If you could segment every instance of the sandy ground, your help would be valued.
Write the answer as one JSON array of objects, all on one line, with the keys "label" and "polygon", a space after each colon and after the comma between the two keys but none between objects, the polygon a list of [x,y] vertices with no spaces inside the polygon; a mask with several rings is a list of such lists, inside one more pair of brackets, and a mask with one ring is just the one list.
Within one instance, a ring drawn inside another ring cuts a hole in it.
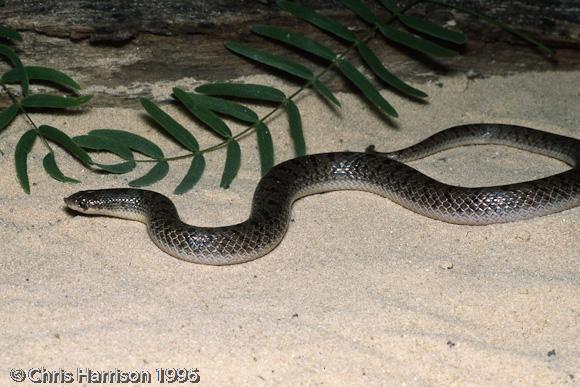
[{"label": "sandy ground", "polygon": [[[141,223],[101,217],[75,216],[65,210],[62,198],[80,189],[126,186],[126,182],[144,173],[144,166],[127,177],[93,174],[60,152],[58,160],[65,172],[82,180],[81,185],[63,184],[48,178],[41,166],[44,150],[38,142],[29,161],[33,193],[25,196],[16,181],[12,151],[26,125],[21,119],[0,135],[2,182],[0,189],[0,330],[0,385],[11,385],[9,370],[40,368],[70,374],[77,383],[77,368],[99,371],[149,371],[155,382],[157,368],[198,368],[202,384],[216,385],[575,385],[580,377],[580,209],[511,224],[474,227],[447,224],[422,217],[380,197],[365,192],[338,192],[308,197],[295,204],[291,227],[280,246],[264,258],[235,267],[209,267],[179,261],[156,249]],[[340,94],[344,109],[335,112],[311,94],[299,100],[310,152],[361,150],[372,142],[385,151],[405,146],[452,125],[485,121],[520,124],[579,138],[580,107],[579,98],[580,73],[532,73],[470,81],[461,75],[419,86],[430,94],[430,104],[420,105],[385,92],[400,113],[401,119],[388,123],[356,95]],[[225,152],[209,154],[207,172],[194,191],[182,196],[171,195],[189,163],[175,163],[166,179],[150,188],[171,196],[185,220],[198,225],[223,225],[241,221],[248,216],[251,196],[259,178],[255,138],[242,141],[243,166],[231,190],[218,188]],[[412,165],[444,182],[473,186],[529,180],[567,169],[561,162],[502,147],[471,147],[444,152]],[[77,114],[36,116],[37,122],[53,125],[73,135],[104,127],[130,129],[160,143],[168,155],[182,151],[147,122],[142,111],[119,109],[94,109]],[[279,161],[293,157],[283,115],[270,123]],[[198,127],[194,132],[203,145],[217,141]],[[164,106],[190,128],[196,125],[174,108]],[[176,84],[191,88],[196,82],[187,78]],[[173,84],[158,87],[164,96]]]}]

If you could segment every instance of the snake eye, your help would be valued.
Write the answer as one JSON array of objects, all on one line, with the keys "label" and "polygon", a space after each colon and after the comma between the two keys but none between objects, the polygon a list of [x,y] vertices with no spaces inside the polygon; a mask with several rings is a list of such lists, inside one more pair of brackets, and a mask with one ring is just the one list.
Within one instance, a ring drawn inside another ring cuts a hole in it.
[{"label": "snake eye", "polygon": [[88,200],[84,198],[82,199],[80,199],[78,203],[79,208],[83,210],[87,210],[89,207]]}]

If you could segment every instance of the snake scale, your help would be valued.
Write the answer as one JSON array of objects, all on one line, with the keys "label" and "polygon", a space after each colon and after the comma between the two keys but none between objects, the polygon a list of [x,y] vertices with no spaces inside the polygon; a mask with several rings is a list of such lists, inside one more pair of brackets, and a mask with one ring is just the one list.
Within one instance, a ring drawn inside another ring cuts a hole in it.
[{"label": "snake scale", "polygon": [[[180,259],[200,264],[219,265],[237,264],[255,259],[268,253],[280,243],[288,227],[293,202],[304,196],[336,190],[362,190],[378,194],[424,216],[450,223],[470,225],[482,225],[515,221],[554,213],[572,208],[580,205],[580,140],[520,126],[497,124],[472,124],[453,127],[442,131],[410,147],[394,152],[380,153],[369,147],[366,152],[342,152],[307,155],[283,162],[274,167],[261,179],[254,193],[250,216],[242,223],[221,227],[196,227],[182,222],[172,201],[159,193],[135,189],[104,189],[78,192],[65,199],[66,206],[81,213],[105,215],[136,220],[147,224],[150,237],[161,250]],[[496,144],[505,145],[552,157],[569,164],[572,168],[564,172],[536,180],[497,186],[470,188],[444,184],[404,164],[450,148],[470,144]]]}]

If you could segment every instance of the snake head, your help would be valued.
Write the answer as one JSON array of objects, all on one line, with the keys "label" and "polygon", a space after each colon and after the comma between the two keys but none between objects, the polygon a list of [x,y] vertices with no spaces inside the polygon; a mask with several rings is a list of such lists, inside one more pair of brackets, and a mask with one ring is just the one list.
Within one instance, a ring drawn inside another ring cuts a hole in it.
[{"label": "snake head", "polygon": [[109,216],[141,221],[145,221],[145,210],[150,207],[149,203],[152,197],[165,197],[159,194],[149,191],[125,188],[108,189],[80,191],[64,199],[65,204],[72,210],[85,214]]},{"label": "snake head", "polygon": [[117,211],[122,210],[128,206],[135,205],[141,201],[143,191],[134,189],[102,189],[98,190],[92,190],[80,191],[64,199],[65,204],[71,209],[86,214],[104,214],[111,211]]},{"label": "snake head", "polygon": [[80,191],[64,199],[65,204],[71,209],[78,212],[85,213],[90,213],[95,212],[102,208],[102,200],[99,200],[99,196],[98,191],[92,190],[87,191]]}]

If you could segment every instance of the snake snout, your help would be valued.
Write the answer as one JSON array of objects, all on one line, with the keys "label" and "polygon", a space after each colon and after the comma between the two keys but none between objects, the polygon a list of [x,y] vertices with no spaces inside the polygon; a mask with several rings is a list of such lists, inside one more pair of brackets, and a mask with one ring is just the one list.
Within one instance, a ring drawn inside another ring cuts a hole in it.
[{"label": "snake snout", "polygon": [[85,212],[88,208],[88,206],[86,202],[86,200],[82,200],[76,199],[73,194],[72,196],[67,197],[63,199],[65,203],[70,209],[81,212]]},{"label": "snake snout", "polygon": [[91,210],[94,206],[93,201],[90,197],[91,191],[80,191],[68,197],[64,198],[65,204],[71,209],[76,211],[85,213]]}]

